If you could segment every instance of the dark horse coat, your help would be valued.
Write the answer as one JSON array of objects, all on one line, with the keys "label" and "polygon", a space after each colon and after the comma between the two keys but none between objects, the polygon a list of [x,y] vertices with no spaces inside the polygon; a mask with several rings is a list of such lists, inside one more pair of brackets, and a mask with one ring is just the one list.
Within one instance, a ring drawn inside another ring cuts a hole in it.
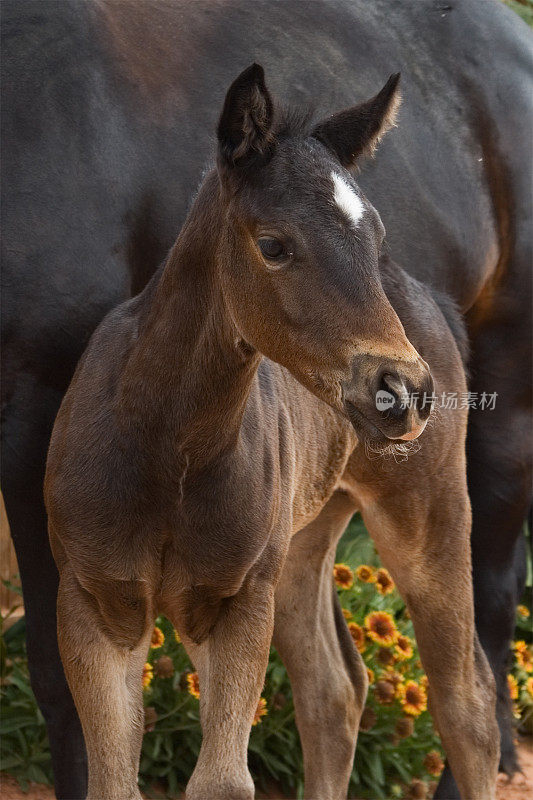
[{"label": "dark horse coat", "polygon": [[[523,584],[524,560],[520,530],[531,501],[531,443],[528,437],[531,396],[529,310],[531,306],[530,145],[532,53],[530,32],[514,14],[492,0],[375,2],[353,0],[262,2],[87,3],[20,1],[2,5],[4,90],[2,227],[3,297],[3,491],[22,576],[33,687],[48,724],[59,798],[85,796],[84,746],[59,659],[55,631],[56,571],[48,545],[42,488],[46,451],[54,417],[79,355],[105,311],[144,285],[173,242],[207,160],[213,155],[212,133],[225,88],[244,65],[260,59],[282,94],[296,103],[320,103],[322,111],[335,110],[372,95],[390,72],[401,68],[404,100],[397,130],[383,142],[378,161],[366,163],[359,183],[382,216],[392,256],[410,273],[452,299],[464,314],[470,339],[470,391],[497,393],[496,409],[471,412],[467,447],[469,488],[473,507],[473,551],[477,628],[498,682],[503,767],[512,772],[514,760],[505,674],[515,606]],[[453,796],[447,774],[441,796]]]}]

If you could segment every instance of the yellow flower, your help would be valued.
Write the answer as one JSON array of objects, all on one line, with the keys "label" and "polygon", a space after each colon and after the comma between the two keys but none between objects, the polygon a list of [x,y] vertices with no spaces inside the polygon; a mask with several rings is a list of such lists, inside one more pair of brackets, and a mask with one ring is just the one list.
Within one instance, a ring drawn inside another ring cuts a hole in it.
[{"label": "yellow flower", "polygon": [[356,570],[356,574],[358,579],[362,582],[368,583],[372,583],[376,581],[376,577],[374,571],[372,567],[367,565],[360,565]]},{"label": "yellow flower", "polygon": [[376,611],[369,613],[365,619],[365,626],[368,637],[378,644],[385,646],[391,646],[397,642],[398,634],[393,617],[387,612]]},{"label": "yellow flower", "polygon": [[197,699],[200,697],[199,677],[197,672],[189,672],[186,677],[188,686],[188,690],[191,695]]},{"label": "yellow flower", "polygon": [[403,680],[403,676],[399,673],[390,668],[388,668],[383,675],[384,679],[390,682],[394,685],[395,689],[395,696],[398,698],[403,698],[404,687]]},{"label": "yellow flower", "polygon": [[437,751],[434,750],[427,753],[424,760],[424,765],[427,772],[432,775],[438,777],[441,773],[444,768],[444,763],[440,755]]},{"label": "yellow flower", "polygon": [[342,611],[343,615],[346,620],[350,620],[352,617],[352,613],[347,609],[343,608]]},{"label": "yellow flower", "polygon": [[261,718],[268,713],[267,704],[265,698],[261,697],[254,715],[254,720],[253,718],[252,726],[259,724],[262,720]]},{"label": "yellow flower", "polygon": [[384,596],[389,594],[394,590],[395,586],[394,582],[389,572],[385,568],[381,568],[377,570],[376,579],[376,588],[380,594],[384,595]]},{"label": "yellow flower", "polygon": [[372,669],[367,667],[366,669],[368,678],[369,684],[373,684],[375,679],[375,675],[373,670]]},{"label": "yellow flower", "polygon": [[417,716],[427,709],[427,697],[425,689],[414,681],[408,681],[403,688],[402,693],[402,707],[405,713],[409,714],[412,716]]},{"label": "yellow flower", "polygon": [[333,572],[335,582],[337,586],[343,589],[348,589],[352,587],[354,578],[352,570],[346,564],[340,563],[336,563]]},{"label": "yellow flower", "polygon": [[174,632],[175,639],[177,643],[181,643],[181,639],[177,631],[175,629]]},{"label": "yellow flower", "polygon": [[529,618],[530,614],[530,612],[526,605],[518,605],[516,610],[517,610],[518,615],[525,619]]},{"label": "yellow flower", "polygon": [[530,696],[533,698],[533,677],[529,677],[531,678],[528,678],[525,685],[526,685],[526,689]]},{"label": "yellow flower", "polygon": [[161,647],[164,643],[165,639],[163,631],[159,627],[155,626],[152,633],[150,645],[152,649],[156,649]]},{"label": "yellow flower", "polygon": [[530,649],[524,641],[518,641],[514,643],[516,659],[518,665],[527,672],[533,672],[533,660]]},{"label": "yellow flower", "polygon": [[399,658],[403,660],[411,658],[413,654],[413,649],[411,641],[408,636],[399,635],[395,649],[397,654]]},{"label": "yellow flower", "polygon": [[518,699],[518,685],[516,679],[512,674],[508,674],[507,678],[508,682],[509,693],[512,700]]},{"label": "yellow flower", "polygon": [[364,652],[366,648],[365,637],[365,632],[361,626],[354,622],[351,622],[347,625],[353,640],[356,647],[360,653]]},{"label": "yellow flower", "polygon": [[143,688],[148,688],[153,678],[153,668],[150,663],[146,662],[143,667],[142,680],[142,684]]}]

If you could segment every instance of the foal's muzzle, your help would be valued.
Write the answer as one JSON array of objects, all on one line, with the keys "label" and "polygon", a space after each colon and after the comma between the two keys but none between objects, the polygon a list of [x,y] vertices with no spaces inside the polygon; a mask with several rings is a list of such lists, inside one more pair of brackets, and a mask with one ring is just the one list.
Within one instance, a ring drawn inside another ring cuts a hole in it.
[{"label": "foal's muzzle", "polygon": [[352,379],[344,384],[344,401],[346,414],[357,431],[368,438],[379,441],[396,440],[410,441],[416,439],[424,429],[432,409],[434,386],[428,365],[420,358],[413,362],[388,360],[370,355],[359,355],[354,360],[352,366]]}]

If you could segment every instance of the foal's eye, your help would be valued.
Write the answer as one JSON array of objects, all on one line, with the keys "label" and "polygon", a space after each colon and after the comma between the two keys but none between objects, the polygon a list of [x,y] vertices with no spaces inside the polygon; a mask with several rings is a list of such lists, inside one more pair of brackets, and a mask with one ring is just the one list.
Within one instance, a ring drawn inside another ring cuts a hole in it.
[{"label": "foal's eye", "polygon": [[258,245],[261,252],[265,259],[270,260],[276,260],[286,255],[286,252],[283,243],[278,239],[270,237],[263,237],[258,240]]}]

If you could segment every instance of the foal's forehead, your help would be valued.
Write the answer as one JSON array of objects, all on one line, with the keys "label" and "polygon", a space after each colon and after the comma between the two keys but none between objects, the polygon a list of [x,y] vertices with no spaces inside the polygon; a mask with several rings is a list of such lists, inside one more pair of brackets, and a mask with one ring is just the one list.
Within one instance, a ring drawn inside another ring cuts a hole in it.
[{"label": "foal's forehead", "polygon": [[282,147],[265,169],[258,193],[262,205],[272,204],[280,211],[285,211],[290,216],[299,216],[299,211],[308,219],[314,212],[317,216],[316,222],[341,221],[355,227],[361,223],[365,210],[365,201],[352,176],[330,157],[322,146],[304,141]]}]

